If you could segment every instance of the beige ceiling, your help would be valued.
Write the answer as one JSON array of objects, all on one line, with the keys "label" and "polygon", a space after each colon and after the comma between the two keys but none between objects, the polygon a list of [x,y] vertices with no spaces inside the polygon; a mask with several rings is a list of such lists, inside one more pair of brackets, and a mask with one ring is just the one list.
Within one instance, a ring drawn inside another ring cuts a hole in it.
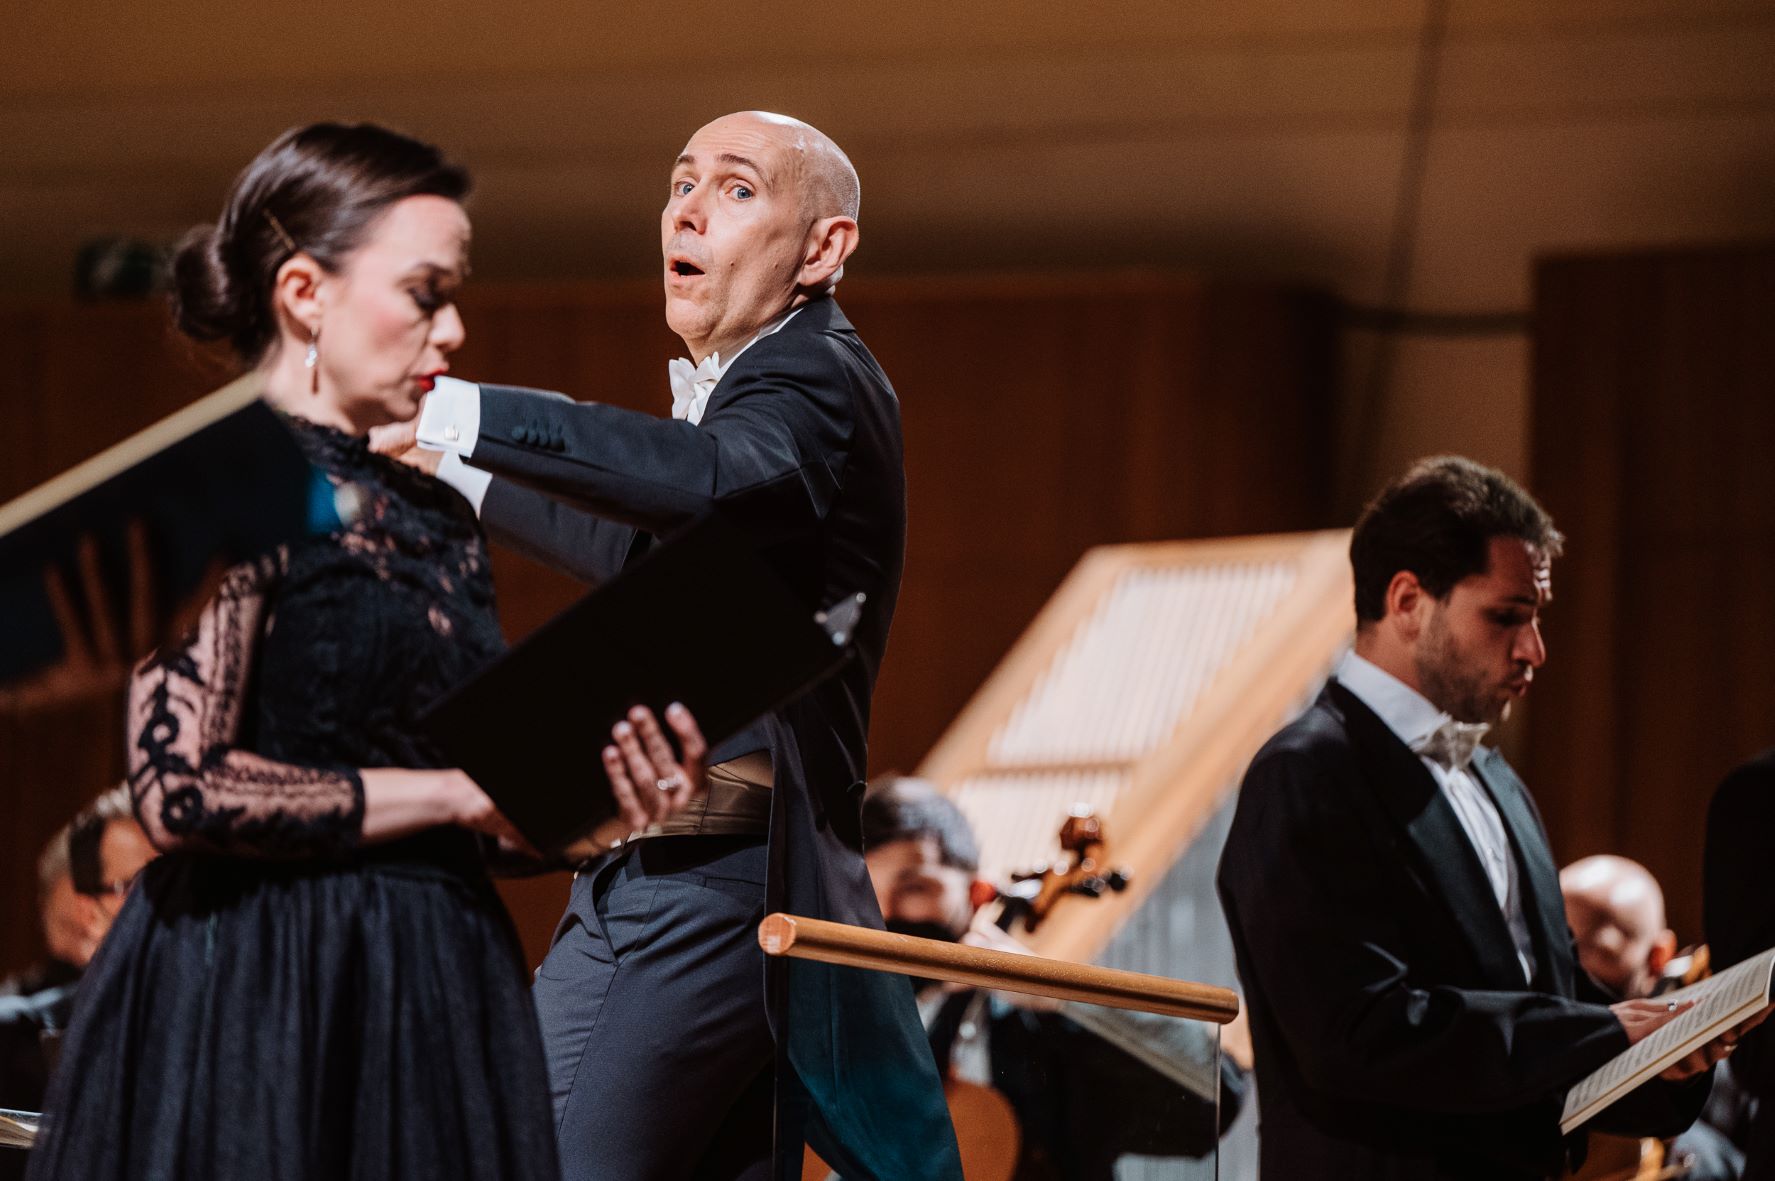
[{"label": "beige ceiling", "polygon": [[[792,112],[822,126],[846,145],[864,177],[864,244],[851,275],[1147,267],[1316,284],[1353,302],[1435,313],[1524,312],[1536,256],[1547,252],[1775,237],[1775,0],[1129,0],[1125,3],[916,0],[762,4],[528,0],[396,4],[389,0],[171,0],[0,0],[0,296],[66,292],[80,242],[114,232],[164,240],[215,214],[230,176],[280,129],[316,118],[378,118],[435,139],[475,169],[476,274],[503,279],[597,279],[657,274],[656,220],[670,159],[692,129],[717,113],[754,106]],[[1414,455],[1455,449],[1526,476],[1530,415],[1527,336],[1506,324],[1479,333],[1347,331],[1335,455],[1342,506],[1349,509]]]},{"label": "beige ceiling", "polygon": [[[715,113],[754,105],[786,110],[821,124],[849,148],[864,177],[865,249],[853,271],[952,271],[986,267],[1181,266],[1312,281],[1364,302],[1380,300],[1427,4],[1406,0],[969,4],[940,0],[769,5],[465,2],[190,0],[174,4],[10,0],[0,28],[0,291],[62,291],[79,241],[112,231],[162,237],[213,215],[229,176],[274,132],[317,117],[377,117],[437,139],[476,170],[477,271],[486,276],[579,278],[650,273],[666,164],[691,129]],[[1407,300],[1432,311],[1523,307],[1531,255],[1543,249],[1764,235],[1775,231],[1775,3],[1742,0],[1456,0],[1448,9]]]}]

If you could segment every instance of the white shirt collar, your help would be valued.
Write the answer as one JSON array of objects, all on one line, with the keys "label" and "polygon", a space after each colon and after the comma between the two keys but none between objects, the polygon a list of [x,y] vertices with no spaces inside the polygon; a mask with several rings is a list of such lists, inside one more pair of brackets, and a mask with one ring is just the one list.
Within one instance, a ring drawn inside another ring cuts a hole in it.
[{"label": "white shirt collar", "polygon": [[686,358],[675,358],[668,363],[668,374],[673,393],[673,417],[685,419],[694,424],[699,424],[712,392],[727,371],[747,349],[760,340],[781,330],[802,309],[798,307],[787,311],[768,324],[728,357],[723,358],[719,352],[711,353],[695,366]]},{"label": "white shirt collar", "polygon": [[1420,693],[1381,668],[1350,650],[1341,659],[1334,673],[1335,678],[1380,718],[1406,746],[1413,749],[1450,717]]},{"label": "white shirt collar", "polygon": [[[1535,965],[1533,941],[1524,912],[1510,838],[1498,808],[1487,791],[1468,774],[1450,772],[1426,756],[1420,755],[1435,777],[1474,850],[1504,916],[1525,981],[1534,981]],[[1378,716],[1413,751],[1449,717],[1421,694],[1377,666],[1349,651],[1340,660],[1334,676]]]}]

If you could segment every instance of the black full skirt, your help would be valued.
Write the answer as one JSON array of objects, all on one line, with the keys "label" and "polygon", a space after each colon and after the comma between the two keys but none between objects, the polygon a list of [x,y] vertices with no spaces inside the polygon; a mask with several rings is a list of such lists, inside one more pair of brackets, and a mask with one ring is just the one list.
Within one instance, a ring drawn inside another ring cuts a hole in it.
[{"label": "black full skirt", "polygon": [[485,877],[424,864],[281,865],[174,854],[151,863],[87,973],[49,1094],[43,1135],[32,1157],[29,1178],[93,1181],[199,1178],[228,1181],[451,1179],[548,1181],[558,1175],[552,1116],[537,1022],[510,919]]}]

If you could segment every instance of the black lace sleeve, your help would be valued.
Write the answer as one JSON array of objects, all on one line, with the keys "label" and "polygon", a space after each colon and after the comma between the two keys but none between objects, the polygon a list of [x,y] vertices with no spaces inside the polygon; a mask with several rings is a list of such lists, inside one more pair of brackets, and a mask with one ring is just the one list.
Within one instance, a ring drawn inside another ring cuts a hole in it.
[{"label": "black lace sleeve", "polygon": [[305,767],[270,760],[238,747],[243,701],[265,609],[265,586],[277,569],[271,559],[232,570],[190,635],[150,656],[135,670],[130,687],[128,711],[129,779],[136,813],[151,842],[160,850],[200,849],[238,855],[284,858],[339,852],[354,846],[361,836],[364,804],[361,780],[355,770]]}]

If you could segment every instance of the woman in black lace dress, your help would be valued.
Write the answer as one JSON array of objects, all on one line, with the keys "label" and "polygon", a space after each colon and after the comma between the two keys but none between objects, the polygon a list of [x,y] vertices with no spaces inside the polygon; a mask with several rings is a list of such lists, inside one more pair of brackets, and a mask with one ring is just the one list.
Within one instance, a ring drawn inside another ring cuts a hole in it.
[{"label": "woman in black lace dress", "polygon": [[147,869],[84,981],[29,1175],[34,1178],[361,1178],[549,1179],[558,1172],[539,1036],[516,937],[483,869],[483,853],[510,829],[468,777],[446,768],[416,722],[421,709],[500,651],[484,538],[470,506],[445,484],[367,450],[369,428],[410,417],[464,334],[451,298],[465,271],[467,176],[428,146],[376,127],[320,124],[286,133],[240,175],[218,226],[197,231],[174,262],[179,326],[194,337],[225,340],[264,376],[267,399],[284,411],[307,454],[358,506],[353,525],[233,571],[186,641],[165,648],[136,669],[129,704],[129,776],[140,820],[164,855]]}]

